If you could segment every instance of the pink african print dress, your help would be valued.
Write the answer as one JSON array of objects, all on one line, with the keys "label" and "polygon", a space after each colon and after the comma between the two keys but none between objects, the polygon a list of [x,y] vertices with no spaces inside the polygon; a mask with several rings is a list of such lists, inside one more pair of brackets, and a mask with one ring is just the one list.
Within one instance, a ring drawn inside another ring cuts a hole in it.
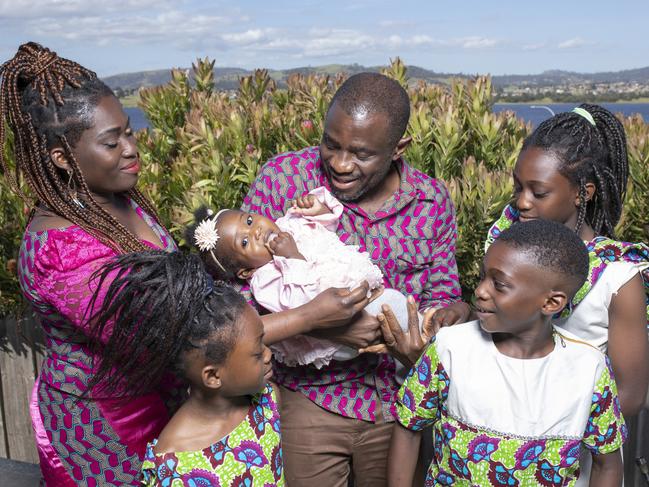
[{"label": "pink african print dress", "polygon": [[[65,228],[34,231],[26,228],[19,254],[19,281],[24,294],[31,304],[40,320],[45,334],[46,352],[40,375],[35,384],[30,409],[43,476],[47,486],[106,485],[140,485],[139,473],[147,442],[158,435],[184,398],[185,388],[173,379],[160,386],[158,392],[122,399],[91,396],[79,399],[94,371],[93,359],[88,342],[89,331],[85,312],[94,290],[90,276],[117,253],[75,224]],[[165,250],[172,251],[176,249],[173,239],[158,223],[133,202],[131,203],[138,214],[148,224],[159,238]],[[97,305],[104,297],[100,294]]]}]

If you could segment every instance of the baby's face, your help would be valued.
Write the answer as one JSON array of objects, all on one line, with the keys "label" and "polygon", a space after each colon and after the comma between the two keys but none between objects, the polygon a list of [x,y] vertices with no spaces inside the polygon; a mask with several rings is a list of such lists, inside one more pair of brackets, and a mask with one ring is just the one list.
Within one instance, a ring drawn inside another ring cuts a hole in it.
[{"label": "baby's face", "polygon": [[229,210],[221,215],[218,220],[218,231],[220,238],[219,245],[224,245],[225,252],[237,260],[244,269],[257,269],[272,260],[272,255],[266,244],[276,236],[281,231],[273,221],[266,217],[252,213],[246,213],[236,210]]}]

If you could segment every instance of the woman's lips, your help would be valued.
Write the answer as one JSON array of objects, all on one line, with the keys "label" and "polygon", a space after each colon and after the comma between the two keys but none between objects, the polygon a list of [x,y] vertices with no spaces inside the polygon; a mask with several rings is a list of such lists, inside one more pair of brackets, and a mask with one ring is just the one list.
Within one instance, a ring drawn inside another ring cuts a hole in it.
[{"label": "woman's lips", "polygon": [[139,160],[136,160],[119,169],[123,172],[125,172],[131,174],[135,174],[139,173],[140,169],[140,164]]}]

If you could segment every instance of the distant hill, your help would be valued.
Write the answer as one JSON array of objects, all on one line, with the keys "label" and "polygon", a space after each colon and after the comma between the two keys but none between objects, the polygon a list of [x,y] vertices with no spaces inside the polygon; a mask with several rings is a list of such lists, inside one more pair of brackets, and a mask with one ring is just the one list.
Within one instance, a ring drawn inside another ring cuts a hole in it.
[{"label": "distant hill", "polygon": [[[521,75],[502,75],[492,76],[492,83],[497,87],[516,85],[552,86],[564,84],[589,83],[611,83],[615,82],[640,83],[649,83],[649,67],[642,68],[613,72],[581,73],[557,70],[550,70],[539,74]],[[103,79],[111,88],[129,91],[142,87],[161,85],[170,81],[170,70],[154,70],[121,74],[107,77]],[[344,72],[351,75],[363,71],[371,71],[378,72],[382,66],[365,67],[357,64],[347,65],[334,64],[315,67],[301,67],[284,70],[268,70],[271,77],[277,81],[280,86],[284,86],[287,77],[294,73],[300,73],[306,75],[315,73],[333,75],[340,72]],[[251,74],[251,70],[228,67],[218,67],[214,69],[217,88],[224,90],[235,89],[239,86],[239,78]],[[455,77],[464,78],[472,76],[464,73],[440,73],[416,66],[408,66],[408,76],[414,80],[420,79],[433,83],[447,83],[449,79]]]}]

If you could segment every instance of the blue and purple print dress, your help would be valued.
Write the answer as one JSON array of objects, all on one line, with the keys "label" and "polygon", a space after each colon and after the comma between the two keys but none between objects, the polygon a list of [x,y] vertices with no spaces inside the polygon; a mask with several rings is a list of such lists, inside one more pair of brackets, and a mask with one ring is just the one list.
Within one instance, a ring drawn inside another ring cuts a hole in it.
[{"label": "blue and purple print dress", "polygon": [[143,484],[149,487],[157,486],[172,487],[192,486],[215,487],[243,486],[248,487],[281,487],[285,485],[284,479],[279,416],[275,393],[271,385],[267,384],[261,394],[254,397],[246,418],[228,435],[208,447],[198,451],[171,452],[157,455],[154,450],[157,439],[149,444],[142,468],[144,480]]}]

